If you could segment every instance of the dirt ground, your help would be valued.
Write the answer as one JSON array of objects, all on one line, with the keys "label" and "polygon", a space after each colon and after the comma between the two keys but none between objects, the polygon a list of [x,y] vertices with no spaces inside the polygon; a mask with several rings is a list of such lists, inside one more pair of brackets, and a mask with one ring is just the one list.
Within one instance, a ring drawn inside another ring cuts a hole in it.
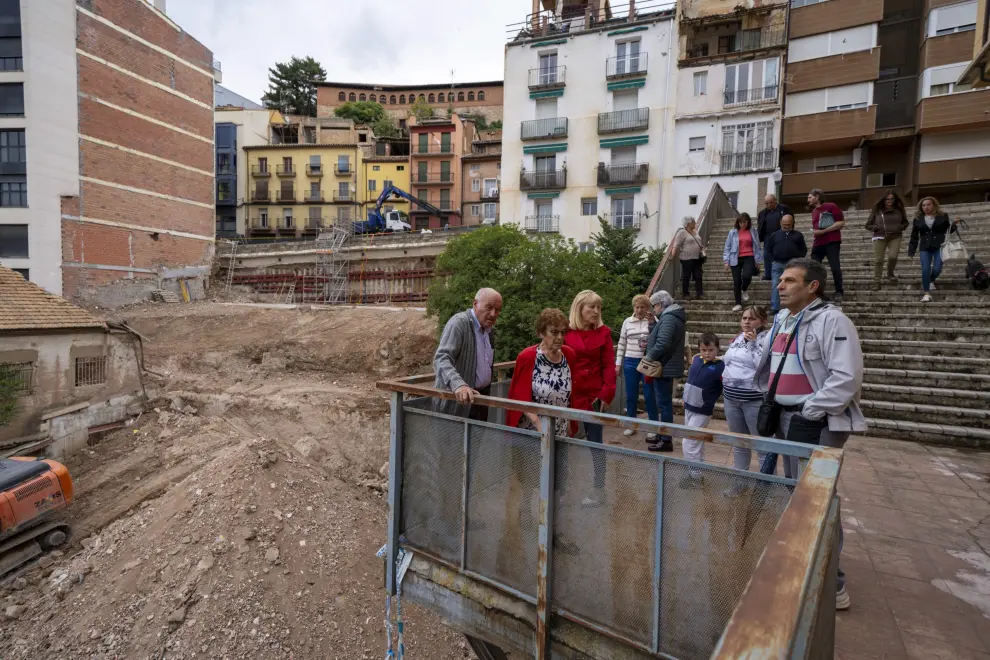
[{"label": "dirt ground", "polygon": [[[385,648],[383,565],[374,555],[385,539],[388,442],[387,396],[373,388],[375,380],[427,369],[435,343],[434,324],[421,311],[373,308],[320,311],[271,309],[204,303],[189,305],[146,305],[117,314],[144,335],[148,379],[167,393],[129,427],[114,432],[66,462],[75,481],[76,499],[65,515],[74,528],[70,545],[0,584],[0,657],[7,660],[45,655],[61,658],[239,658],[346,659],[383,657]],[[461,638],[428,613],[407,606],[405,642],[411,657],[445,660],[473,657]]]}]

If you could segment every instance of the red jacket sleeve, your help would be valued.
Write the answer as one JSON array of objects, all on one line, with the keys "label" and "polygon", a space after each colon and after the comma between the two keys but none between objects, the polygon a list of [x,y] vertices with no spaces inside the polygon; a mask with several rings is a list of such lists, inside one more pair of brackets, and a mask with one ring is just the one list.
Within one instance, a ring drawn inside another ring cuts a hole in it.
[{"label": "red jacket sleeve", "polygon": [[[532,384],[533,370],[535,366],[536,346],[531,346],[520,352],[516,360],[508,394],[509,399],[528,402],[532,402]],[[506,417],[506,426],[517,427],[522,417],[522,412],[508,409]]]},{"label": "red jacket sleeve", "polygon": [[601,352],[601,366],[603,377],[603,386],[598,396],[606,405],[611,404],[616,392],[615,353],[611,337],[612,337],[610,328],[604,325],[599,329],[603,334],[605,340]]}]

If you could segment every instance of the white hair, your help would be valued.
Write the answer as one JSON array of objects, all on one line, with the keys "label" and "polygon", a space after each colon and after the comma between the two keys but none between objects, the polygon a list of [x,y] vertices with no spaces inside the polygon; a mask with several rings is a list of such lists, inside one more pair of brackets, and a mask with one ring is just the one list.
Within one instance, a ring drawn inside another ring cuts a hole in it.
[{"label": "white hair", "polygon": [[664,290],[659,290],[650,296],[650,303],[655,306],[659,305],[664,309],[673,304],[673,299],[670,293]]},{"label": "white hair", "polygon": [[682,225],[685,229],[690,223],[696,222],[696,218],[693,216],[685,216],[682,220]]},{"label": "white hair", "polygon": [[479,301],[493,294],[500,297],[500,295],[495,289],[487,287],[479,289],[474,298],[474,301]]}]

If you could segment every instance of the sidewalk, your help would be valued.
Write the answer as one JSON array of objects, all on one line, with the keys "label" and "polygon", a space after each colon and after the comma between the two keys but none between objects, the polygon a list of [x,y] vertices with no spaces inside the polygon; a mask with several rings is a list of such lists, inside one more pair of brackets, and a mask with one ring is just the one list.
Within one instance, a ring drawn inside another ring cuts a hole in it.
[{"label": "sidewalk", "polygon": [[[897,659],[953,660],[990,660],[990,454],[920,444],[855,436],[847,443],[839,483],[845,537],[842,561],[853,606],[836,616],[836,660]],[[641,449],[645,447],[643,433],[625,439],[618,430],[606,431],[607,443]],[[711,444],[706,447],[706,462],[731,466],[730,448]],[[726,430],[724,421],[713,420],[712,429]],[[680,442],[675,440],[675,456],[681,456]]]}]

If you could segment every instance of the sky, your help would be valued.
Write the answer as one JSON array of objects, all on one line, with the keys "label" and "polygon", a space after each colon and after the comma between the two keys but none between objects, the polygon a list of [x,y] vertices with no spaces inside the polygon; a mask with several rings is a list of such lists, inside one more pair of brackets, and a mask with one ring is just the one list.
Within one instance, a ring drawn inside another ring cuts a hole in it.
[{"label": "sky", "polygon": [[502,80],[506,25],[524,21],[532,6],[529,0],[284,0],[167,0],[167,14],[183,29],[212,50],[222,66],[224,87],[257,102],[267,88],[269,66],[292,57],[312,56],[324,66],[328,81],[394,84],[450,83],[452,73],[455,82]]}]

